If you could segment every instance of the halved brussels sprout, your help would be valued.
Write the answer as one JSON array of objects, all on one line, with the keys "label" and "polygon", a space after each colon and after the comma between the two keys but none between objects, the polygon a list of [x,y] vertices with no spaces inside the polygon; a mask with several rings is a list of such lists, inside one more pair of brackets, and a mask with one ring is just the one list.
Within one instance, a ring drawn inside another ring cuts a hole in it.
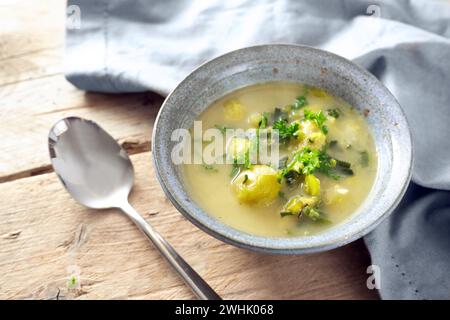
[{"label": "halved brussels sprout", "polygon": [[270,167],[265,165],[256,165],[249,169],[245,170],[238,175],[232,182],[232,186],[240,203],[264,205],[268,205],[276,199],[281,188],[281,185],[278,180],[278,175],[277,171]]},{"label": "halved brussels sprout", "polygon": [[305,120],[300,123],[299,132],[297,135],[298,139],[301,143],[302,146],[306,146],[310,147],[314,149],[321,149],[326,143],[326,135],[322,131],[317,125],[316,123],[310,120]]}]

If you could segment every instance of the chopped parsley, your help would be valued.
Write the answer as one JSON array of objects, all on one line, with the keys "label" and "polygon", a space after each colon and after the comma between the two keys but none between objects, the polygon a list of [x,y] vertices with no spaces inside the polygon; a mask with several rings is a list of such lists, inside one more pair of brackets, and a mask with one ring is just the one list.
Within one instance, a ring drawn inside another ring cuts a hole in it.
[{"label": "chopped parsley", "polygon": [[308,104],[308,101],[306,96],[302,95],[298,97],[295,100],[294,104],[292,105],[292,109],[295,110],[296,110],[300,109]]},{"label": "chopped parsley", "polygon": [[319,172],[328,176],[336,180],[340,179],[341,175],[353,175],[353,171],[350,163],[340,160],[335,159],[326,153],[326,148],[320,151],[305,147],[294,154],[291,161],[287,165],[287,166],[280,171],[280,179],[285,178],[286,181],[290,186],[298,181],[299,175],[304,175],[311,174],[315,172]]},{"label": "chopped parsley", "polygon": [[268,112],[264,112],[262,115],[262,118],[258,125],[259,129],[265,129],[267,127],[269,114]]},{"label": "chopped parsley", "polygon": [[310,206],[305,206],[302,211],[301,210],[300,216],[305,216],[315,222],[330,222],[329,220],[325,218],[323,213],[315,208],[314,208]]},{"label": "chopped parsley", "polygon": [[308,101],[307,96],[308,92],[308,88],[305,86],[304,92],[299,96],[297,97],[291,107],[294,110],[298,110],[308,105]]},{"label": "chopped parsley", "polygon": [[328,115],[337,119],[341,114],[341,113],[340,109],[336,108],[331,108],[333,109],[328,109],[327,112]]},{"label": "chopped parsley", "polygon": [[296,122],[289,124],[287,120],[283,119],[280,119],[273,124],[273,129],[279,130],[278,131],[279,137],[281,142],[284,143],[288,142],[291,138],[295,136],[299,128],[299,124]]},{"label": "chopped parsley", "polygon": [[326,115],[321,110],[317,112],[314,112],[310,110],[306,109],[304,111],[304,116],[305,120],[307,120],[314,121],[324,134],[328,134],[328,127],[324,124],[327,119]]},{"label": "chopped parsley", "polygon": [[319,156],[320,160],[319,160],[321,164],[318,171],[322,173],[335,180],[339,180],[340,176],[339,175],[335,173],[334,169],[336,166],[336,160],[334,159],[326,153],[326,149],[325,149],[320,152]]},{"label": "chopped parsley", "polygon": [[333,158],[326,153],[326,148],[320,154],[320,159],[321,165],[318,171],[336,180],[340,179],[342,175],[349,176],[355,174],[351,168],[351,164],[348,162]]},{"label": "chopped parsley", "polygon": [[319,151],[315,150],[306,147],[295,153],[292,159],[284,170],[286,174],[290,171],[294,171],[298,173],[303,175],[310,174],[320,168]]}]

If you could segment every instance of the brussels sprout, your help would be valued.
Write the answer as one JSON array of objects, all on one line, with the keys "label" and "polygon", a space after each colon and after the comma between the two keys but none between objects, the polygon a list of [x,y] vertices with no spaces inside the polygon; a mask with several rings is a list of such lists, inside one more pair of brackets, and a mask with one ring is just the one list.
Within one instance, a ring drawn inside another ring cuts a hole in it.
[{"label": "brussels sprout", "polygon": [[310,147],[314,149],[321,149],[325,146],[326,142],[326,136],[318,126],[316,123],[310,120],[305,120],[307,121],[302,121],[300,125],[299,134],[297,134],[298,139],[301,143],[302,146],[306,146]]},{"label": "brussels sprout", "polygon": [[265,165],[255,165],[250,169],[242,171],[232,182],[232,186],[240,203],[264,205],[268,205],[276,199],[281,188],[281,184],[279,183],[277,171],[270,167]]},{"label": "brussels sprout", "polygon": [[317,149],[321,149],[325,146],[326,142],[326,137],[324,133],[322,132],[317,132],[310,134],[307,139],[308,145],[312,148]]}]

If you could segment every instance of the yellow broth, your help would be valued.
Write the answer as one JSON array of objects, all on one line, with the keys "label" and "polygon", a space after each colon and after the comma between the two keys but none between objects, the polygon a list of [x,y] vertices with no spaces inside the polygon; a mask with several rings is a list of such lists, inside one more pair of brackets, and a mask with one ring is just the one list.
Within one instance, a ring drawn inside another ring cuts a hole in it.
[{"label": "yellow broth", "polygon": [[[318,88],[308,88],[300,84],[275,82],[246,87],[231,93],[212,104],[199,117],[204,129],[222,126],[247,129],[253,126],[248,121],[254,114],[273,113],[275,107],[282,107],[289,115],[289,119],[302,119],[305,109],[315,112],[322,110],[327,117],[325,123],[328,128],[326,138],[327,152],[332,157],[350,163],[353,176],[340,175],[338,180],[320,172],[313,173],[320,181],[320,192],[318,209],[325,218],[323,221],[314,221],[302,215],[295,214],[284,216],[280,214],[289,199],[298,194],[304,193],[305,187],[304,179],[293,187],[282,181],[279,194],[272,202],[263,205],[244,203],[237,198],[236,191],[232,186],[232,179],[229,173],[234,169],[232,164],[218,164],[211,166],[199,164],[183,164],[184,182],[189,194],[196,203],[208,213],[231,227],[251,234],[263,236],[296,236],[316,234],[336,225],[351,216],[364,200],[370,191],[376,174],[377,166],[377,157],[374,142],[363,115],[342,100]],[[297,140],[280,149],[280,157],[289,156],[296,152]],[[295,111],[292,106],[300,95],[306,96],[307,104]],[[239,103],[240,110],[228,110],[230,100]],[[339,109],[339,116],[335,118],[329,115],[329,109]]]}]

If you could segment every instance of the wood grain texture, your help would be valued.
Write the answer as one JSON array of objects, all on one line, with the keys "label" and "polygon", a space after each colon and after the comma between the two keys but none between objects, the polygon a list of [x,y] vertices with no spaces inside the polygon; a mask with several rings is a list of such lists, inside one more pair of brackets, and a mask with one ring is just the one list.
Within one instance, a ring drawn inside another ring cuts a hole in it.
[{"label": "wood grain texture", "polygon": [[53,123],[66,116],[78,116],[88,118],[99,123],[122,143],[131,149],[148,150],[153,122],[162,100],[158,95],[149,93],[117,95],[87,94],[76,89],[66,81],[62,73],[65,3],[60,0],[35,1],[31,0],[9,0],[0,6],[2,25],[0,32],[0,115],[2,122],[0,130],[2,152],[0,156],[0,182],[35,175],[49,170],[49,161],[46,143],[48,131]]},{"label": "wood grain texture", "polygon": [[[195,269],[226,299],[293,299],[344,299],[376,298],[378,294],[366,288],[366,268],[370,262],[362,241],[326,253],[298,256],[265,255],[253,253],[224,244],[200,231],[180,215],[164,196],[155,178],[150,159],[149,146],[152,125],[163,98],[151,93],[116,95],[107,95],[81,92],[66,82],[62,74],[65,0],[5,0],[0,3],[0,16],[2,20],[0,31],[0,147],[0,293],[1,299],[107,299],[112,298],[135,299],[141,298],[152,299],[193,298],[192,294],[171,270],[152,246],[129,220],[115,210],[93,211],[76,204],[64,189],[51,169],[47,148],[47,133],[52,124],[64,116],[80,116],[96,121],[122,143],[129,152],[136,167],[136,186],[130,200],[149,222],[164,235]],[[70,290],[67,283],[71,266],[77,266],[81,272],[81,288]]]},{"label": "wood grain texture", "polygon": [[122,143],[131,147],[138,145],[149,150],[151,132],[158,108],[162,101],[161,97],[153,93],[109,95],[82,92],[73,87],[61,75],[47,78],[21,82],[16,87],[12,93],[0,100],[0,116],[2,120],[0,131],[2,150],[0,157],[0,182],[34,175],[36,169],[40,170],[49,165],[47,145],[47,138],[50,127],[59,119],[69,116],[78,116],[96,121]]},{"label": "wood grain texture", "polygon": [[[0,206],[0,272],[2,279],[0,286],[0,298],[34,298],[51,299],[58,291],[65,297],[85,299],[108,298],[140,298],[149,299],[194,298],[191,293],[148,241],[128,219],[115,210],[96,211],[84,208],[71,199],[53,173],[0,184],[1,201]],[[376,297],[375,292],[367,290],[365,269],[369,263],[362,243],[355,243],[340,249],[318,254],[291,256],[257,254],[222,243],[199,230],[178,213],[166,199],[155,177],[151,164],[150,152],[132,156],[137,178],[131,201],[136,208],[225,299],[300,299],[304,298],[357,299]],[[81,271],[81,290],[69,290],[67,286],[68,266],[77,265]]]},{"label": "wood grain texture", "polygon": [[24,80],[42,77],[62,71],[61,59],[64,39],[65,7],[65,1],[55,0],[36,1],[32,0],[2,0],[0,4],[1,27],[0,32],[0,88],[6,84],[13,84]]}]

